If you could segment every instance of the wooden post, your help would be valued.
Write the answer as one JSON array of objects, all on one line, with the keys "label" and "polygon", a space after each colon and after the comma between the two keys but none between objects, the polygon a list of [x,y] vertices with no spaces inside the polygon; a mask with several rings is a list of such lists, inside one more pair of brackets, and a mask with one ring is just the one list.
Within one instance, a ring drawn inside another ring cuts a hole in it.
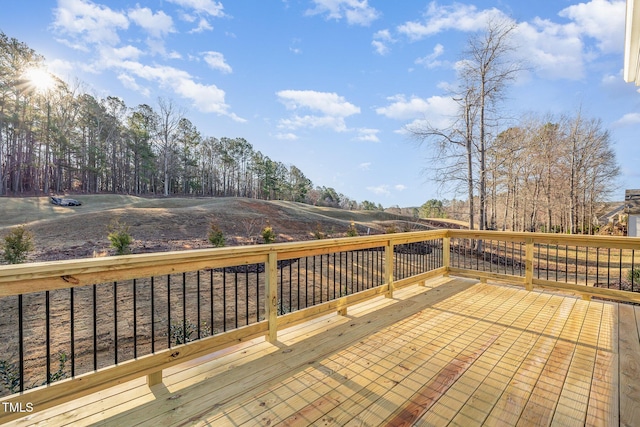
[{"label": "wooden post", "polygon": [[530,291],[534,290],[533,289],[533,266],[534,244],[532,238],[527,238],[525,241],[525,288]]},{"label": "wooden post", "polygon": [[162,370],[160,370],[147,375],[147,385],[150,387],[162,383],[163,375],[163,374]]},{"label": "wooden post", "polygon": [[388,291],[385,295],[386,298],[393,298],[393,276],[394,254],[394,247],[390,239],[385,247],[385,281],[388,286]]},{"label": "wooden post", "polygon": [[277,341],[277,308],[278,304],[277,285],[277,252],[269,252],[265,270],[266,271],[265,292],[266,297],[265,302],[265,318],[267,319],[269,328],[267,338],[268,341],[272,343]]},{"label": "wooden post", "polygon": [[449,236],[445,236],[444,238],[443,236],[443,266],[445,269],[443,276],[448,278],[449,274],[450,262],[450,238]]}]

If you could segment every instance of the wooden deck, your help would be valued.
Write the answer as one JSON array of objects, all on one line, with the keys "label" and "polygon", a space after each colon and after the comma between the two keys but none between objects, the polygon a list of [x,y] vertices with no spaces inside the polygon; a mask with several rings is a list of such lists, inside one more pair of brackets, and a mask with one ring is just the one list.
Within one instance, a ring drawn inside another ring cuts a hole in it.
[{"label": "wooden deck", "polygon": [[8,425],[63,425],[162,426],[319,425],[352,426],[409,425],[460,426],[491,425],[625,426],[640,425],[640,307],[596,300],[586,301],[578,297],[455,278],[438,278],[427,283],[426,287],[414,286],[395,291],[393,299],[379,298],[350,308],[347,316],[329,315],[280,332],[276,345],[257,339],[218,354],[203,364],[201,359],[165,372],[164,383],[148,388],[141,378],[70,403],[30,415]]}]

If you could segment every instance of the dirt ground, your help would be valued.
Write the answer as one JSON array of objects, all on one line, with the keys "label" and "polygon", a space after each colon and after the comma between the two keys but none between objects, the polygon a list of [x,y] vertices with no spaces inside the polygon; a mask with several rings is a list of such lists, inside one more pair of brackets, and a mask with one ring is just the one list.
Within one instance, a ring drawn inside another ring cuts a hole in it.
[{"label": "dirt ground", "polygon": [[[441,224],[379,212],[356,212],[285,202],[274,202],[237,198],[215,199],[145,199],[127,196],[73,196],[84,203],[79,207],[52,206],[46,198],[0,199],[0,234],[5,234],[15,225],[23,224],[33,234],[35,250],[29,257],[29,262],[108,256],[113,253],[107,238],[107,225],[113,218],[127,224],[134,239],[131,252],[138,253],[193,249],[211,247],[206,236],[213,221],[224,233],[227,246],[260,243],[260,230],[268,223],[274,228],[278,242],[315,239],[314,232],[320,231],[328,237],[344,237],[352,220],[360,234],[379,234],[389,230],[406,231],[432,229]],[[58,371],[60,355],[74,355],[75,374],[91,371],[95,364],[99,368],[134,357],[134,339],[140,355],[150,353],[152,344],[157,351],[180,342],[186,334],[190,340],[197,337],[199,324],[201,337],[258,321],[264,314],[264,275],[257,266],[253,271],[205,271],[154,278],[153,287],[149,278],[112,284],[99,284],[73,289],[73,299],[70,290],[52,291],[49,296],[50,314],[50,373]],[[364,252],[350,257],[345,252],[344,258],[313,257],[282,266],[280,314],[306,306],[315,301],[352,293],[365,283],[372,287],[380,282],[383,262],[376,252]],[[23,296],[24,361],[25,387],[38,386],[46,377],[46,293],[36,293]],[[17,373],[19,349],[19,332],[18,297],[0,298],[0,360],[14,365],[7,369],[0,368],[0,375]],[[64,363],[64,376],[71,376],[71,358]],[[0,396],[8,393],[7,387],[0,385]],[[94,344],[97,348],[95,362],[93,355]],[[96,344],[93,337],[94,327],[96,331]]]},{"label": "dirt ground", "polygon": [[223,231],[227,246],[261,243],[260,232],[268,222],[273,228],[279,242],[314,239],[314,231],[319,230],[329,237],[344,237],[352,220],[361,235],[383,233],[389,230],[402,231],[424,230],[452,226],[435,220],[422,220],[376,211],[353,211],[313,206],[293,202],[269,201],[241,198],[145,198],[111,195],[74,196],[84,204],[78,207],[52,206],[47,197],[12,198],[0,197],[0,235],[6,235],[12,227],[22,224],[33,233],[35,250],[29,257],[30,262],[106,256],[114,254],[107,239],[107,226],[114,218],[127,224],[134,241],[131,247],[133,253],[141,253],[204,248],[211,246],[207,239],[210,224],[214,222]]}]

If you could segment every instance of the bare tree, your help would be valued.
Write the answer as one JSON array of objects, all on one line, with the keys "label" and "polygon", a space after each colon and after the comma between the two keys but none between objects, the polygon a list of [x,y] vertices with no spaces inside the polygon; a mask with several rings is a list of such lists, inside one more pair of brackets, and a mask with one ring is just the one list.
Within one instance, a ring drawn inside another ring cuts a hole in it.
[{"label": "bare tree", "polygon": [[171,169],[176,147],[175,137],[181,120],[183,118],[183,114],[172,100],[168,100],[163,98],[158,98],[159,114],[159,122],[157,127],[158,131],[157,138],[158,146],[162,162],[162,167],[164,183],[163,193],[165,197],[169,195],[171,180]]},{"label": "bare tree", "polygon": [[442,185],[446,186],[455,185],[463,182],[467,190],[468,204],[468,214],[469,228],[474,229],[474,190],[475,186],[474,177],[474,146],[473,142],[477,108],[476,96],[473,87],[462,87],[459,94],[453,94],[453,99],[458,103],[458,114],[451,126],[443,129],[436,128],[427,122],[413,125],[406,128],[412,136],[419,144],[430,143],[436,149],[432,151],[432,156],[429,160],[433,167],[432,172],[435,179]]},{"label": "bare tree", "polygon": [[479,228],[484,230],[487,226],[487,146],[489,137],[488,133],[489,123],[491,119],[490,113],[495,112],[495,107],[504,97],[507,85],[515,79],[522,66],[514,57],[515,47],[512,43],[511,36],[516,27],[514,22],[507,20],[490,20],[483,33],[474,35],[468,40],[465,58],[460,64],[459,73],[467,88],[474,92],[478,117],[477,119],[478,133],[477,148],[479,167],[479,207],[480,211]]}]

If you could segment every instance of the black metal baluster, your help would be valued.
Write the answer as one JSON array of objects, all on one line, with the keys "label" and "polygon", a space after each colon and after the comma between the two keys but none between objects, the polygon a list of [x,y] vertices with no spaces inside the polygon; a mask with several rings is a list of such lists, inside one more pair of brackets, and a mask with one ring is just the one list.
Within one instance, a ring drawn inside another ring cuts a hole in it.
[{"label": "black metal baluster", "polygon": [[280,282],[279,280],[280,290],[278,296],[278,306],[279,304],[278,314],[283,314],[284,310],[283,309],[284,300],[283,287],[283,281],[284,283],[283,276],[283,268],[280,268]]},{"label": "black metal baluster", "polygon": [[71,369],[71,377],[75,377],[75,321],[74,298],[74,287],[70,287],[70,347]]},{"label": "black metal baluster", "polygon": [[597,247],[596,250],[596,284],[599,284],[599,251],[600,247]]},{"label": "black metal baluster", "polygon": [[137,284],[136,279],[133,279],[133,332],[134,354],[134,358],[137,358]]},{"label": "black metal baluster", "polygon": [[356,256],[356,261],[354,265],[355,267],[356,287],[357,291],[361,291],[360,287],[359,268],[359,255],[358,251],[354,251]]},{"label": "black metal baluster", "polygon": [[300,271],[300,259],[298,259],[297,264],[297,309],[300,310],[300,278],[301,280]]},{"label": "black metal baluster", "polygon": [[51,360],[50,337],[50,291],[45,291],[45,317],[46,349],[46,383],[49,384],[51,376],[51,365],[50,367]]},{"label": "black metal baluster", "polygon": [[[248,264],[245,268],[245,317],[246,325],[249,325],[249,268]],[[257,308],[257,303],[256,306]]]},{"label": "black metal baluster", "polygon": [[238,317],[239,310],[238,299],[238,274],[237,269],[235,269],[234,274],[234,309],[235,325],[235,329],[237,329],[239,324]]},{"label": "black metal baluster", "polygon": [[610,254],[611,256],[611,249],[609,248],[607,248],[607,288],[611,287],[610,286],[610,273],[611,259]]},{"label": "black metal baluster", "polygon": [[187,313],[186,306],[187,295],[186,288],[186,274],[184,271],[182,274],[182,296],[183,328],[183,339],[182,343],[185,344],[187,341],[187,318],[186,311]]},{"label": "black metal baluster", "polygon": [[213,336],[214,332],[214,274],[213,269],[210,270],[210,315],[211,333]]},{"label": "black metal baluster", "polygon": [[555,248],[556,255],[555,264],[555,270],[556,276],[555,280],[558,281],[558,260],[559,252],[558,254],[559,249],[559,245],[556,245]]},{"label": "black metal baluster", "polygon": [[336,289],[336,255],[335,251],[332,255],[333,261],[332,267],[333,273],[332,272],[333,280],[333,298],[335,299],[337,298]]},{"label": "black metal baluster", "polygon": [[171,305],[170,301],[171,291],[171,275],[167,275],[167,333],[168,347],[169,349],[172,345],[171,340]]},{"label": "black metal baluster", "polygon": [[631,270],[630,274],[631,286],[631,290],[633,293],[634,289],[634,283],[635,275],[634,261],[635,251],[633,248],[631,251]]},{"label": "black metal baluster", "polygon": [[289,260],[290,264],[289,262],[289,312],[291,312],[293,311],[292,304],[292,299],[293,301],[292,294],[292,260]]},{"label": "black metal baluster", "polygon": [[97,370],[97,354],[98,350],[97,345],[97,286],[95,283],[93,286],[93,302],[92,300],[93,306],[93,360],[94,370]]},{"label": "black metal baluster", "polygon": [[24,391],[24,331],[23,308],[23,294],[18,294],[18,318],[19,350],[19,369],[19,391],[22,392]]},{"label": "black metal baluster", "polygon": [[118,332],[117,321],[118,317],[117,306],[117,282],[113,281],[113,293],[114,315],[114,358],[115,364],[118,364]]},{"label": "black metal baluster", "polygon": [[197,338],[201,340],[201,309],[200,305],[201,287],[200,271],[199,269],[196,273],[197,295],[196,301],[197,305]]},{"label": "black metal baluster", "polygon": [[568,281],[569,272],[568,271],[568,245],[565,245],[565,283],[569,282]]},{"label": "black metal baluster", "polygon": [[305,307],[306,309],[309,305],[308,296],[308,257],[305,257]]},{"label": "black metal baluster", "polygon": [[152,275],[151,279],[150,290],[151,316],[151,354],[155,353],[155,309],[154,296],[155,292],[154,289],[155,285],[154,281],[154,277]]},{"label": "black metal baluster", "polygon": [[636,272],[634,264],[635,264],[634,260],[635,256],[635,249],[633,249],[631,250],[632,254],[631,259],[632,259],[631,264],[631,291],[634,292],[634,280],[636,276]]}]

